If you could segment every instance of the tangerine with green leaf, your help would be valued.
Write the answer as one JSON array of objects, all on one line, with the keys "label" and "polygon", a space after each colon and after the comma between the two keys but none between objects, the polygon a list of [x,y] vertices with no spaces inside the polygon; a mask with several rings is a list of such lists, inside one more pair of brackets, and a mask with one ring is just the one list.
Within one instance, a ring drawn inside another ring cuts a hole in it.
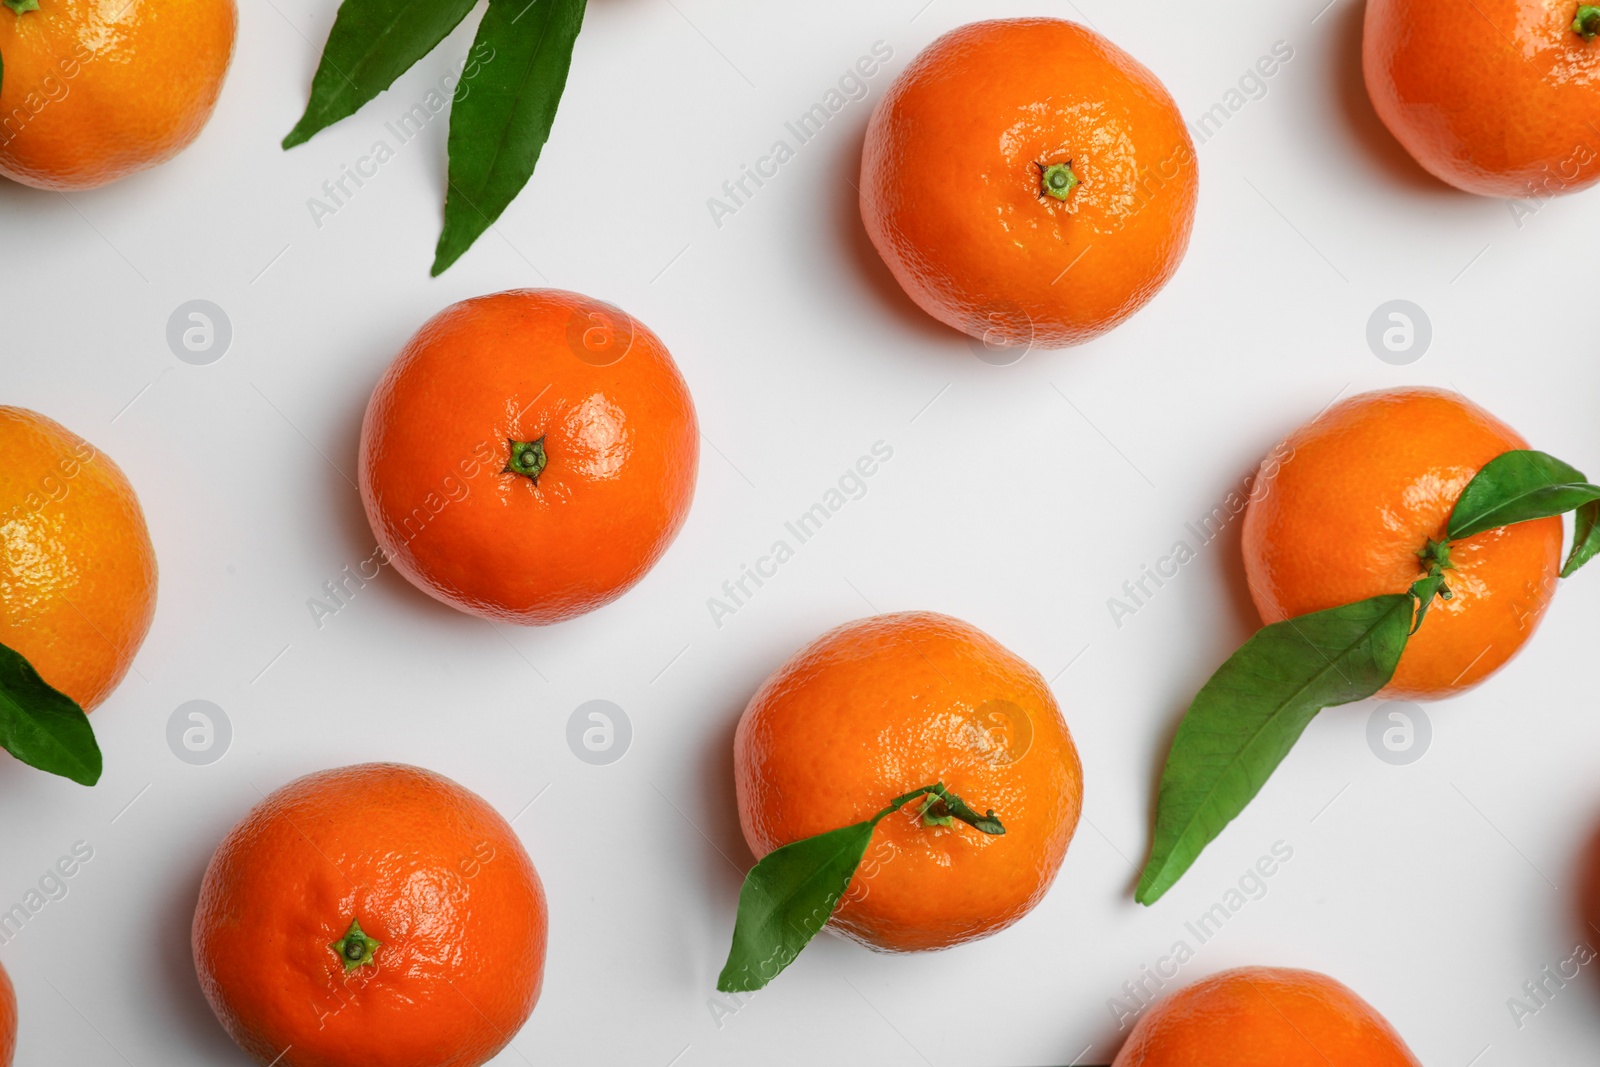
[{"label": "tangerine with green leaf", "polygon": [[202,990],[228,1035],[259,1064],[290,1067],[479,1067],[505,1048],[530,1016],[541,991],[547,936],[547,905],[539,876],[511,826],[482,798],[443,776],[409,765],[374,763],[312,773],[278,789],[256,806],[222,841],[206,869],[192,927],[193,955]]},{"label": "tangerine with green leaf", "polygon": [[1078,753],[1049,686],[1037,671],[982,631],[960,620],[930,612],[907,612],[857,620],[822,635],[779,668],[754,695],[737,726],[734,749],[739,815],[745,838],[759,860],[785,846],[878,817],[863,859],[830,917],[833,929],[877,950],[903,952],[946,948],[995,933],[1016,922],[1040,902],[1055,878],[1080,816],[1083,783]]},{"label": "tangerine with green leaf", "polygon": [[[1364,394],[1334,405],[1274,449],[1255,481],[1243,531],[1246,578],[1265,623],[1206,681],[1180,722],[1162,774],[1151,851],[1135,892],[1136,900],[1151,905],[1171,888],[1213,838],[1251,801],[1319,712],[1384,693],[1419,698],[1446,697],[1478,683],[1507,662],[1535,630],[1559,579],[1570,576],[1600,553],[1600,484],[1549,453],[1529,450],[1512,430],[1458,395],[1434,389],[1402,389]],[[1574,543],[1562,564],[1562,515],[1574,513]]]},{"label": "tangerine with green leaf", "polygon": [[215,107],[233,50],[237,17],[235,0],[5,0],[0,5],[0,174],[30,186],[55,190],[94,188],[162,163],[196,139]]},{"label": "tangerine with green leaf", "polygon": [[1434,599],[1423,624],[1409,639],[1384,696],[1435,700],[1476,686],[1508,662],[1537,628],[1553,595],[1561,569],[1563,522],[1554,516],[1496,528],[1451,543],[1445,534],[1458,497],[1481,468],[1501,454],[1528,447],[1516,431],[1458,394],[1437,389],[1409,388],[1366,393],[1342,401],[1290,435],[1260,470],[1243,525],[1243,554],[1249,589],[1264,622],[1269,624],[1385,594],[1403,593],[1428,572],[1431,553],[1444,552],[1442,572],[1449,599]]},{"label": "tangerine with green leaf", "polygon": [[1163,998],[1140,1016],[1112,1067],[1406,1067],[1420,1067],[1420,1062],[1385,1018],[1347,986],[1321,973],[1288,968],[1245,967],[1217,973]]},{"label": "tangerine with green leaf", "polygon": [[23,655],[45,681],[89,711],[101,704],[124,678],[151,625],[156,601],[157,565],[144,516],[132,485],[111,458],[78,435],[43,415],[21,408],[0,406],[0,539],[5,563],[0,585],[0,643]]},{"label": "tangerine with green leaf", "polygon": [[119,467],[87,441],[46,417],[26,409],[0,406],[0,591],[0,746],[24,763],[92,786],[102,774],[102,756],[86,714],[104,700],[125,676],[150,626],[155,606],[157,577],[154,553],[137,497]]}]

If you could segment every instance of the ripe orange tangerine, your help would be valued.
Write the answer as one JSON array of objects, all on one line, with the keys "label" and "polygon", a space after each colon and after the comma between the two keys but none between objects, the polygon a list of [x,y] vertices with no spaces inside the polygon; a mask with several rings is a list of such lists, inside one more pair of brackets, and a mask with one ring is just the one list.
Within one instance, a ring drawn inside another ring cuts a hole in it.
[{"label": "ripe orange tangerine", "polygon": [[1110,41],[1075,23],[1049,18],[1016,18],[970,23],[937,39],[900,74],[874,111],[868,126],[861,170],[860,209],[869,237],[907,294],[931,316],[992,346],[1057,348],[1084,342],[1118,325],[1150,300],[1174,274],[1188,246],[1198,192],[1197,160],[1187,128],[1170,94],[1151,72]]},{"label": "ripe orange tangerine", "polygon": [[[1442,540],[1457,497],[1480,468],[1503,452],[1528,448],[1522,437],[1489,413],[1454,392],[1409,387],[1368,393],[1345,399],[1290,435],[1262,466],[1242,529],[1244,563],[1251,594],[1264,622],[1269,623],[1382,595],[1404,592],[1425,573],[1419,554],[1431,540]],[[1394,677],[1381,694],[1434,700],[1477,685],[1509,661],[1536,629],[1553,595],[1561,566],[1563,527],[1559,518],[1546,518],[1491,530],[1451,544],[1446,581],[1453,599],[1434,601],[1423,625],[1407,642]]]},{"label": "ripe orange tangerine", "polygon": [[877,950],[910,951],[945,948],[994,933],[1019,920],[1042,900],[1059,870],[1081,810],[1082,776],[1078,754],[1052,693],[1037,671],[980,630],[954,618],[924,611],[861,619],[824,634],[785,663],[752,698],[735,732],[735,770],[740,820],[747,842],[758,859],[784,844],[865,820],[905,792],[940,781],[979,812],[990,808],[1006,827],[1003,836],[985,835],[957,820],[950,827],[925,826],[914,803],[880,823],[862,864],[830,920],[834,929]]}]

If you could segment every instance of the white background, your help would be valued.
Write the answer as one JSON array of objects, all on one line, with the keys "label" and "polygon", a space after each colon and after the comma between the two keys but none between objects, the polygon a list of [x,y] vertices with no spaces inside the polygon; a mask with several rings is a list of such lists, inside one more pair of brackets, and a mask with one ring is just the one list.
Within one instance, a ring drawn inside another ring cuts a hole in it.
[{"label": "white background", "polygon": [[[133,673],[94,717],[108,769],[92,791],[15,766],[0,768],[0,908],[10,907],[79,839],[95,857],[0,953],[20,992],[22,1064],[244,1064],[201,999],[190,962],[189,923],[203,866],[222,834],[267,792],[311,769],[384,758],[425,764],[482,793],[515,823],[546,884],[552,919],[545,994],[530,1024],[496,1063],[1031,1065],[1110,1062],[1121,1036],[1106,1001],[1166,951],[1277,840],[1295,855],[1182,971],[1182,982],[1236,964],[1289,964],[1331,972],[1379,1006],[1429,1066],[1585,1063],[1600,1037],[1600,987],[1586,974],[1518,1029],[1505,1002],[1592,932],[1575,918],[1578,857],[1600,827],[1600,725],[1589,686],[1600,572],[1565,582],[1540,634],[1504,672],[1473,693],[1429,708],[1434,742],[1420,763],[1390,767],[1367,748],[1368,704],[1324,713],[1253,805],[1154,909],[1129,899],[1147,843],[1154,782],[1176,719],[1208,673],[1257,625],[1240,578],[1237,522],[1119,629],[1106,601],[1237,486],[1280,436],[1342,394],[1414,383],[1455,386],[1573,464],[1597,468],[1594,194],[1572,195],[1518,221],[1505,203],[1458,194],[1424,176],[1377,125],[1360,84],[1360,0],[1251,0],[1204,11],[1119,2],[593,0],[557,125],[534,180],[496,229],[440,280],[427,277],[443,199],[443,116],[319,228],[306,203],[462,58],[476,18],[372,106],[288,154],[276,145],[298,116],[335,6],[326,0],[245,0],[235,61],[216,116],[196,145],[170,164],[103,190],[64,197],[0,183],[7,306],[0,401],[44,411],[108,451],[138,487],[162,564],[159,610]],[[777,982],[731,1015],[712,1009],[746,853],[733,804],[730,740],[739,711],[762,678],[817,632],[865,613],[938,609],[982,626],[1051,677],[1086,766],[1085,815],[1054,890],[1029,918],[996,938],[945,953],[898,959],[823,937]],[[618,303],[666,339],[693,390],[706,438],[698,494],[682,536],[642,585],[616,604],[557,628],[518,630],[448,611],[388,573],[318,629],[306,601],[374,546],[351,481],[365,400],[388,361],[428,315],[467,295],[549,283]],[[901,296],[861,233],[853,187],[865,121],[893,74],[945,29],[995,14],[1048,14],[1088,21],[1154,69],[1193,122],[1280,40],[1295,57],[1201,149],[1202,192],[1192,247],[1174,282],[1129,324],[1089,346],[990,367]],[[705,203],[881,39],[894,49],[888,69],[720,229]],[[706,602],[879,439],[895,456],[738,614],[715,627]],[[595,697],[626,708],[636,736],[621,762],[593,768],[568,751],[566,717]],[[1412,366],[1387,366],[1366,345],[1368,315],[1392,298],[1415,300],[1433,321],[1433,346]],[[168,315],[196,297],[226,309],[233,346],[212,366],[179,363],[164,340]],[[196,697],[224,707],[235,737],[220,763],[190,767],[167,748],[168,716]]]}]

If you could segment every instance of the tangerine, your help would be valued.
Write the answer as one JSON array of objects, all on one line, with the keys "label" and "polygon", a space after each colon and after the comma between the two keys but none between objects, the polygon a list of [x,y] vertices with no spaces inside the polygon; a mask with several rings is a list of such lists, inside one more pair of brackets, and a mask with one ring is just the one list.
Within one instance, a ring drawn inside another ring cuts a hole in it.
[{"label": "tangerine", "polygon": [[361,432],[359,482],[367,516],[388,561],[418,587],[450,606],[495,620],[527,624],[553,623],[600,607],[636,584],[664,553],[687,517],[698,466],[698,425],[691,397],[666,347],[646,327],[618,309],[581,295],[554,290],[519,290],[471,299],[452,305],[424,325],[387,370],[371,398]]},{"label": "tangerine", "polygon": [[8,0],[0,15],[0,174],[27,185],[58,191],[98,187],[167,160],[195,140],[214,109],[232,55],[237,18],[234,0],[120,0],[112,5],[91,0],[38,0],[35,10],[15,11],[23,0]]},{"label": "tangerine", "polygon": [[994,347],[1061,347],[1081,343],[1111,329],[1147,303],[1175,273],[1188,244],[1198,195],[1197,161],[1191,139],[1173,98],[1151,72],[1104,37],[1073,23],[1048,17],[977,21],[946,34],[927,47],[896,79],[870,118],[861,167],[860,210],[869,238],[907,294],[931,316]]},{"label": "tangerine", "polygon": [[[85,440],[43,415],[21,408],[0,406],[0,509],[0,544],[6,565],[0,572],[0,641],[23,656],[47,683],[69,696],[87,711],[99,705],[124,678],[151,625],[156,601],[157,567],[145,520],[135,492],[116,463]],[[0,24],[10,14],[0,11]]]},{"label": "tangerine", "polygon": [[1542,197],[1586,188],[1600,178],[1600,155],[1595,152],[1593,118],[1600,110],[1600,7],[1550,0],[1474,0],[1469,7],[1455,8],[1430,0],[1369,0],[1365,8],[1362,55],[1364,80],[1377,115],[1406,150],[1430,173],[1465,192],[1505,198]]},{"label": "tangerine", "polygon": [[1041,901],[1059,870],[1082,808],[1082,776],[1078,754],[1050,688],[1037,671],[987,635],[963,621],[925,611],[858,619],[826,633],[797,653],[762,684],[741,717],[735,736],[736,785],[741,829],[758,859],[787,843],[869,819],[895,797],[938,781],[976,810],[992,809],[1006,833],[992,837],[955,820],[949,827],[926,826],[913,803],[880,822],[862,865],[830,920],[834,929],[877,950],[910,951],[944,948],[992,934],[1016,922]]},{"label": "tangerine", "polygon": [[4,968],[0,966],[0,1067],[11,1067],[14,1057],[18,1024],[16,999],[12,984]]},{"label": "tangerine", "polygon": [[[1456,499],[1480,468],[1502,453],[1528,447],[1512,429],[1458,394],[1437,389],[1408,388],[1365,393],[1342,401],[1290,435],[1260,468],[1245,515],[1242,537],[1245,572],[1256,607],[1266,624],[1408,589],[1427,569],[1420,555],[1432,541],[1442,541]],[[1564,530],[1560,518],[1546,518],[1491,530],[1451,543],[1445,577],[1453,598],[1434,600],[1423,625],[1408,641],[1384,696],[1438,699],[1477,685],[1509,661],[1538,625],[1556,588]]]},{"label": "tangerine", "polygon": [[1192,984],[1155,1004],[1138,1020],[1112,1067],[1421,1067],[1419,1062],[1390,1024],[1352,990],[1323,973],[1285,968],[1249,967],[1222,972]]},{"label": "tangerine", "polygon": [[288,1067],[479,1067],[505,1048],[532,1013],[542,985],[547,929],[546,901],[539,877],[511,826],[480,797],[441,775],[408,765],[374,763],[317,772],[293,781],[265,798],[221,842],[205,872],[192,929],[193,957],[203,992],[220,1022],[237,1044],[260,1064]]}]

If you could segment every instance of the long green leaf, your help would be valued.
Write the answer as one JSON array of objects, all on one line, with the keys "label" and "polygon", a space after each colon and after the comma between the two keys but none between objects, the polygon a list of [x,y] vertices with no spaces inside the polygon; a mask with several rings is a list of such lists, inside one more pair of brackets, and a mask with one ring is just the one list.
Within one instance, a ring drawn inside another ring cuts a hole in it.
[{"label": "long green leaf", "polygon": [[392,85],[396,79],[443,40],[460,23],[477,0],[344,0],[338,11],[312,84],[308,105],[302,117],[281,144],[285,150],[305,142],[322,129],[350,115]]},{"label": "long green leaf", "polygon": [[1250,802],[1320,709],[1365,699],[1391,680],[1407,640],[1416,601],[1410,593],[1378,597],[1265,626],[1233,654],[1203,687],[1180,724],[1161,779],[1152,851],[1134,896],[1144,905],[1155,902],[1178,880],[1212,839]]},{"label": "long green leaf", "polygon": [[1580,471],[1546,453],[1530,450],[1515,450],[1501,454],[1482,468],[1458,497],[1449,521],[1448,537],[1453,540],[1468,537],[1487,530],[1522,522],[1564,514],[1600,498],[1600,487],[1590,483]]},{"label": "long green leaf", "polygon": [[23,655],[0,643],[0,746],[27,764],[85,785],[94,785],[102,774],[102,757],[86,714],[75,701],[46,683]]},{"label": "long green leaf", "polygon": [[1562,578],[1568,577],[1600,552],[1600,501],[1591,501],[1575,511],[1573,543],[1566,562],[1560,574]]},{"label": "long green leaf", "polygon": [[454,263],[497,219],[530,179],[551,129],[568,76],[574,44],[585,14],[586,0],[491,0],[478,31],[473,54],[486,56],[461,81],[453,101],[448,142],[448,183],[443,226],[431,272],[435,277]]},{"label": "long green leaf", "polygon": [[768,854],[751,870],[742,884],[732,946],[716,987],[723,992],[750,992],[761,988],[788,966],[827,922],[863,858],[876,825],[876,818],[787,844]]}]

